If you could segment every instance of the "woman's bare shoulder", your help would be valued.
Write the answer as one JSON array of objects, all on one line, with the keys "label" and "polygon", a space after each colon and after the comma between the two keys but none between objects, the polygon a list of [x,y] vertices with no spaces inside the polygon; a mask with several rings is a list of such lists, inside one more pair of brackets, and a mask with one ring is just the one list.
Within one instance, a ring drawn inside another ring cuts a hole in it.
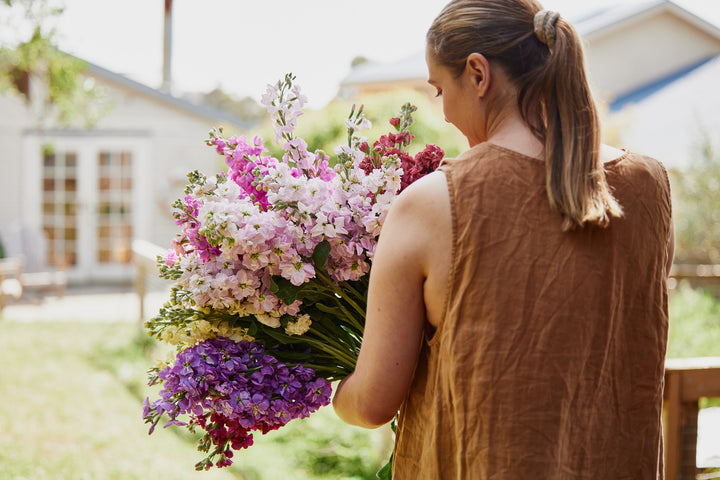
[{"label": "woman's bare shoulder", "polygon": [[448,189],[445,174],[441,171],[436,171],[423,177],[412,184],[403,191],[395,201],[392,209],[401,211],[404,213],[429,213],[428,209],[434,211],[449,206]]}]

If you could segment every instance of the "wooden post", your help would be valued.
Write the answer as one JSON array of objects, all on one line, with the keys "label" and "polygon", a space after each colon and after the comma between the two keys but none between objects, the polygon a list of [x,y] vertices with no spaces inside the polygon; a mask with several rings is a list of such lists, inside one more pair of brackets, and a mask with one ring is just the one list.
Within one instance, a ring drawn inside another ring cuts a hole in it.
[{"label": "wooden post", "polygon": [[703,397],[720,397],[720,357],[705,357],[706,358],[670,359],[666,361],[664,400],[663,412],[665,456],[665,475],[667,480],[695,480],[697,474],[696,459],[697,437],[697,427],[699,400]]},{"label": "wooden post", "polygon": [[679,464],[681,463],[679,443],[680,439],[680,412],[681,408],[680,393],[681,382],[679,374],[675,371],[668,371],[666,368],[665,381],[664,404],[664,428],[665,440],[664,444],[665,460],[665,474],[666,480],[678,480]]},{"label": "wooden post", "polygon": [[698,404],[699,399],[693,402],[682,402],[680,416],[680,432],[679,446],[680,450],[679,477],[682,480],[695,480],[697,475],[697,464],[696,460],[697,454],[697,443],[698,433],[697,433],[699,405]]},{"label": "wooden post", "polygon": [[148,274],[158,274],[157,263],[157,258],[162,256],[166,253],[165,249],[146,241],[138,239],[134,239],[132,243],[133,261],[136,267],[135,282],[135,289],[138,296],[139,304],[139,315],[140,325],[143,325],[146,310],[145,297],[148,289],[147,280]]},{"label": "wooden post", "polygon": [[145,297],[147,288],[146,287],[146,280],[147,270],[145,266],[142,262],[137,262],[136,267],[135,286],[136,292],[138,296],[139,306],[139,322],[142,326],[145,316]]}]

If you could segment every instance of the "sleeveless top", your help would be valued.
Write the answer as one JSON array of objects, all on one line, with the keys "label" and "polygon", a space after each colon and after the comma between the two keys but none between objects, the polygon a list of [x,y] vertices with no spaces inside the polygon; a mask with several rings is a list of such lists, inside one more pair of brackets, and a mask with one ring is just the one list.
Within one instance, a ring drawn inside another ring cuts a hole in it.
[{"label": "sleeveless top", "polygon": [[509,479],[654,479],[663,477],[661,412],[668,323],[666,276],[667,250],[671,225],[670,187],[665,169],[657,160],[631,153],[605,164],[607,179],[625,215],[612,219],[607,229],[593,226],[562,232],[560,214],[550,209],[545,191],[545,162],[486,142],[441,165],[448,183],[452,218],[452,259],[444,316],[434,336],[423,344],[411,389],[401,408],[393,464],[393,479]]}]

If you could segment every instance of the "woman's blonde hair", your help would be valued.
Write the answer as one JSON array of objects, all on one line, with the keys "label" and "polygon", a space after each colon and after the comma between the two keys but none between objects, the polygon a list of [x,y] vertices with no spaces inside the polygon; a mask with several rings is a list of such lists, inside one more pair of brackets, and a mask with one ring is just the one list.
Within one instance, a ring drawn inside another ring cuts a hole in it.
[{"label": "woman's blonde hair", "polygon": [[589,224],[608,226],[611,216],[621,217],[622,209],[610,192],[600,157],[600,128],[597,110],[587,80],[581,41],[573,27],[556,13],[547,11],[536,0],[453,0],[440,12],[427,33],[428,46],[439,64],[446,66],[457,75],[461,74],[471,53],[482,53],[491,64],[500,65],[518,88],[518,105],[522,116],[533,132],[545,144],[546,188],[551,207],[562,214],[564,231]]}]

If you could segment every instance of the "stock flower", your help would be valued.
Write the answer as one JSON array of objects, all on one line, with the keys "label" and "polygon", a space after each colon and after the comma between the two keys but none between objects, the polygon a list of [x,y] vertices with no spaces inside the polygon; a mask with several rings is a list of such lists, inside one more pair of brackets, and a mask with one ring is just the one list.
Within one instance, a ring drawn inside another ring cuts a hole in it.
[{"label": "stock flower", "polygon": [[281,274],[293,284],[297,286],[301,285],[316,274],[313,266],[305,262],[298,256],[293,259],[280,265]]},{"label": "stock flower", "polygon": [[[437,168],[444,152],[431,144],[414,157],[406,151],[414,137],[409,133],[414,107],[407,103],[390,123],[396,129],[371,144],[356,132],[372,127],[361,109],[353,109],[344,123],[348,133],[347,141],[334,150],[338,160],[330,168],[330,157],[322,151],[309,152],[307,142],[294,134],[306,100],[290,75],[282,81],[268,87],[262,99],[271,117],[275,138],[283,153],[278,159],[269,154],[260,137],[234,136],[225,139],[221,129],[212,131],[206,143],[224,157],[227,170],[210,177],[191,171],[185,196],[173,204],[175,221],[180,230],[171,250],[157,261],[162,277],[175,281],[168,303],[146,325],[151,335],[178,348],[175,360],[151,371],[151,382],[163,385],[156,402],[145,401],[143,414],[152,431],[162,416],[168,417],[165,424],[205,430],[199,449],[210,454],[195,467],[229,466],[234,451],[252,445],[254,431],[266,432],[281,427],[294,418],[306,416],[329,401],[330,387],[327,380],[338,380],[353,370],[363,330],[368,276],[380,232],[392,202],[407,185]],[[301,357],[318,369],[314,370],[300,364]]]},{"label": "stock flower", "polygon": [[298,316],[287,324],[285,331],[288,335],[302,335],[308,331],[312,323],[310,316],[306,314]]},{"label": "stock flower", "polygon": [[[199,426],[207,432],[203,441],[208,442],[206,453],[214,444],[215,448],[200,465],[208,469],[215,455],[222,455],[218,467],[231,465],[229,449],[246,448],[252,444],[252,431],[266,432],[278,428],[293,419],[305,417],[330,401],[330,385],[326,380],[317,376],[314,370],[300,365],[289,365],[278,362],[273,356],[266,354],[262,346],[253,342],[237,342],[224,338],[216,338],[207,340],[181,352],[174,363],[159,371],[156,377],[163,382],[160,398],[153,402],[146,398],[143,404],[143,416],[146,422],[151,424],[150,434],[163,416],[167,415],[168,420],[164,425]],[[185,415],[190,417],[189,423],[177,419]]]},{"label": "stock flower", "polygon": [[403,190],[412,183],[423,176],[436,170],[444,157],[444,151],[439,147],[435,145],[427,145],[425,149],[417,154],[415,158],[403,159],[402,167],[405,172],[401,180],[401,190]]},{"label": "stock flower", "polygon": [[176,262],[178,258],[178,256],[175,250],[173,249],[167,251],[165,255],[163,260],[164,262],[167,266],[173,266]]},{"label": "stock flower", "polygon": [[272,328],[277,328],[281,325],[279,317],[259,313],[254,316],[261,323]]}]

